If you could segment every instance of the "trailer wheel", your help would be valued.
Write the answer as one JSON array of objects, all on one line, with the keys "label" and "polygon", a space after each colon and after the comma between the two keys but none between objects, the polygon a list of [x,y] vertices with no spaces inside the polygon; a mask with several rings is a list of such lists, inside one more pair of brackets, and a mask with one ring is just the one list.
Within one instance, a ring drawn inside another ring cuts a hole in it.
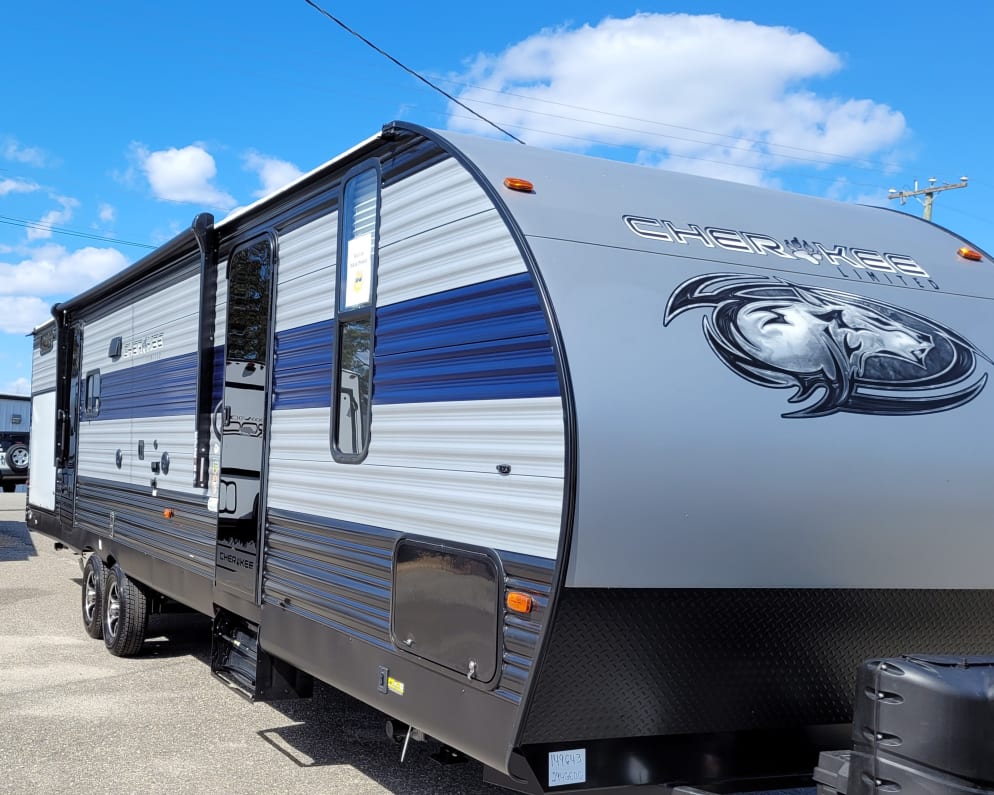
[{"label": "trailer wheel", "polygon": [[84,629],[91,638],[98,639],[103,638],[103,626],[104,614],[103,607],[105,583],[107,576],[107,570],[99,556],[91,553],[84,567],[83,576],[81,605]]},{"label": "trailer wheel", "polygon": [[6,455],[7,463],[11,470],[18,474],[23,474],[28,470],[29,462],[29,449],[25,444],[18,442],[11,445],[6,451]]},{"label": "trailer wheel", "polygon": [[149,614],[149,602],[144,587],[128,577],[117,563],[107,573],[103,597],[103,629],[104,643],[112,655],[122,657],[134,656],[140,649],[144,640]]}]

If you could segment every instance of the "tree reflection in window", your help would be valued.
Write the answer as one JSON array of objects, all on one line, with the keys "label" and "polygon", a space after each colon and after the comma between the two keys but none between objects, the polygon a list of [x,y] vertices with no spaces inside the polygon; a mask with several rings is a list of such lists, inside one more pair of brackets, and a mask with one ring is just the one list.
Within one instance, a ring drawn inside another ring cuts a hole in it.
[{"label": "tree reflection in window", "polygon": [[252,245],[238,250],[231,258],[229,276],[227,355],[228,361],[254,362],[265,365],[268,351],[268,318],[259,309],[270,306],[271,272],[270,240],[260,240]]},{"label": "tree reflection in window", "polygon": [[337,449],[342,453],[354,455],[360,454],[367,446],[369,435],[368,419],[370,412],[370,361],[371,325],[369,319],[352,321],[341,324],[339,358],[340,365],[339,410],[336,441]]}]

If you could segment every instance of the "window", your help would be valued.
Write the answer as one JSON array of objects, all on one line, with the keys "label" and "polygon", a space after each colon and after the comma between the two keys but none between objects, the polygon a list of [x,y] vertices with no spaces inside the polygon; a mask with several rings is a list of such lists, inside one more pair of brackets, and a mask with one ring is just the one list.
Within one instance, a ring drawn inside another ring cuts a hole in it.
[{"label": "window", "polygon": [[85,380],[84,401],[83,409],[86,418],[92,418],[98,415],[100,410],[100,396],[101,382],[99,369],[88,373]]},{"label": "window", "polygon": [[340,208],[339,231],[339,257],[336,280],[336,306],[334,378],[332,398],[332,453],[335,460],[346,463],[359,463],[365,458],[369,447],[372,389],[374,315],[379,209],[380,170],[375,166],[367,166],[346,179]]}]

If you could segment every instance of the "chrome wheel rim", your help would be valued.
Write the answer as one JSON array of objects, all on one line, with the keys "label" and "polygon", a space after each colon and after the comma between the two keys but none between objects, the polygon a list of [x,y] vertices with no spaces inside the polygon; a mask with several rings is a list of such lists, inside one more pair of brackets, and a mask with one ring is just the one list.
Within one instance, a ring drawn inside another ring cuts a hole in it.
[{"label": "chrome wheel rim", "polygon": [[94,572],[91,568],[87,575],[84,586],[84,615],[87,625],[91,624],[95,617],[99,584]]},{"label": "chrome wheel rim", "polygon": [[107,595],[108,602],[106,616],[106,631],[112,638],[116,637],[120,617],[121,605],[117,581],[112,581],[108,590]]},{"label": "chrome wheel rim", "polygon": [[14,449],[10,460],[13,465],[19,468],[24,468],[28,466],[29,455],[28,451],[22,448]]}]

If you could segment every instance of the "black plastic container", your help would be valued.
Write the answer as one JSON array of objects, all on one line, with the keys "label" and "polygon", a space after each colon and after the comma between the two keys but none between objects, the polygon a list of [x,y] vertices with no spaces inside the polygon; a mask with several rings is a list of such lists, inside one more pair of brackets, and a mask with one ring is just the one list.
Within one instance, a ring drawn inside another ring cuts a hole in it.
[{"label": "black plastic container", "polygon": [[921,655],[867,661],[859,668],[853,724],[853,750],[850,756],[848,793],[917,793],[994,792],[994,657],[962,657]]}]

